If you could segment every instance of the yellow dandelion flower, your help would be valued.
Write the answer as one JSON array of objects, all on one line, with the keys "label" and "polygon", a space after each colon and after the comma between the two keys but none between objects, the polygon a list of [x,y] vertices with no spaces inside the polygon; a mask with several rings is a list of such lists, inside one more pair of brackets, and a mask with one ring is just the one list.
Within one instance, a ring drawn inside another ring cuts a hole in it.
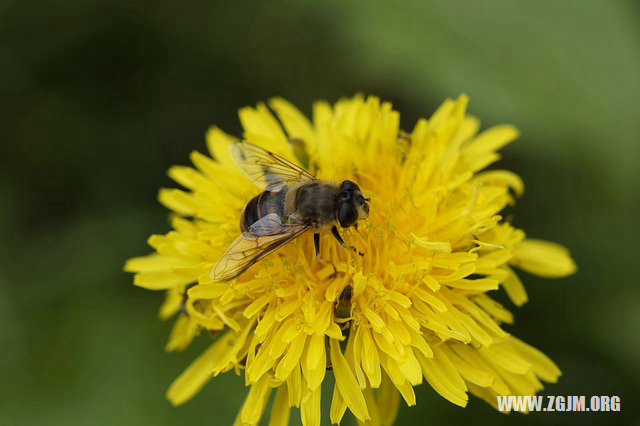
[{"label": "yellow dandelion flower", "polygon": [[343,248],[329,236],[320,239],[322,263],[316,259],[312,235],[306,233],[254,265],[232,282],[213,281],[208,274],[239,232],[239,216],[247,202],[260,192],[241,172],[227,149],[237,139],[214,127],[206,135],[209,156],[194,151],[190,157],[195,167],[172,166],[168,175],[187,189],[161,189],[159,201],[173,211],[171,232],[148,238],[154,254],[128,260],[124,269],[135,273],[134,284],[143,288],[168,291],[159,315],[164,318],[179,314],[165,349],[182,350],[203,330],[216,337],[211,346],[178,377],[167,391],[168,400],[177,405],[189,400],[213,377],[230,370],[243,375],[249,390],[235,423],[257,425],[273,392],[270,425],[287,425],[291,407],[299,407],[303,425],[320,425],[321,383],[332,374],[335,380],[330,409],[331,422],[339,423],[348,408],[359,421],[385,425],[393,423],[401,398],[410,406],[417,403],[413,388],[425,381],[438,393],[456,405],[466,406],[469,392],[496,406],[496,395],[532,395],[561,374],[557,366],[541,352],[502,330],[501,323],[512,323],[513,314],[487,294],[502,286],[516,307],[527,301],[527,295],[514,267],[545,277],[563,277],[577,269],[564,246],[528,238],[499,214],[523,192],[523,183],[515,173],[504,170],[481,171],[500,158],[498,150],[519,136],[513,125],[495,126],[478,134],[479,120],[466,114],[467,96],[445,101],[429,119],[420,119],[409,134],[399,129],[400,114],[378,98],[358,96],[335,103],[316,102],[312,122],[286,101],[277,98],[264,105],[239,110],[245,141],[265,148],[305,168],[320,179],[355,181],[370,198],[370,214],[358,229],[342,230],[345,240],[365,253],[363,257]]}]

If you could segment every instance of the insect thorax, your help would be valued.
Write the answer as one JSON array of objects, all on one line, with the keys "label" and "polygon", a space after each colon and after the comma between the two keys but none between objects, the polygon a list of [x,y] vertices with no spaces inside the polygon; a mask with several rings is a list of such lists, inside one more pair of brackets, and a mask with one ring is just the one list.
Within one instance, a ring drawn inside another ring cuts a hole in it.
[{"label": "insect thorax", "polygon": [[335,184],[328,182],[317,181],[297,188],[293,205],[293,210],[302,220],[317,224],[325,224],[336,219],[337,201],[337,190]]}]

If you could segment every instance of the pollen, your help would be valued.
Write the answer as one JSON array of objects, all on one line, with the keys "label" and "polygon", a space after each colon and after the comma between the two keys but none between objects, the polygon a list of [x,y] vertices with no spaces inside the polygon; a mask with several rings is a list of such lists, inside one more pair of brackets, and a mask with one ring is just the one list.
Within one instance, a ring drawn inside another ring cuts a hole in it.
[{"label": "pollen", "polygon": [[[161,189],[158,200],[172,212],[170,233],[149,237],[152,254],[128,260],[124,270],[135,273],[134,284],[147,289],[166,291],[166,299],[160,310],[161,319],[176,318],[165,349],[172,351],[185,349],[195,338],[212,339],[211,344],[169,387],[166,397],[175,405],[183,404],[219,374],[231,371],[243,378],[249,392],[239,409],[236,424],[256,425],[271,403],[270,425],[287,425],[293,406],[298,408],[303,425],[320,425],[322,397],[331,400],[330,420],[339,424],[348,410],[361,422],[392,424],[402,401],[410,407],[418,402],[413,388],[426,385],[455,405],[467,406],[469,393],[496,407],[496,395],[533,395],[561,375],[558,366],[542,352],[502,330],[502,325],[514,322],[513,312],[490,297],[492,291],[504,291],[516,307],[529,299],[516,270],[551,278],[565,277],[577,269],[567,249],[558,244],[528,237],[505,218],[502,209],[515,203],[525,187],[514,172],[485,168],[500,159],[499,150],[519,137],[512,125],[499,125],[480,132],[480,120],[466,113],[467,96],[445,101],[429,118],[420,119],[409,132],[399,129],[400,114],[379,98],[356,95],[331,105],[323,100],[314,104],[311,121],[285,100],[278,98],[238,112],[244,132],[240,138],[273,152],[306,169],[320,179],[357,182],[365,197],[371,197],[369,215],[357,229],[341,230],[346,243],[365,253],[361,256],[340,246],[335,240],[323,235],[320,245],[323,261],[317,261],[311,233],[306,233],[260,261],[229,282],[211,280],[208,273],[240,231],[238,223],[244,205],[259,192],[232,162],[227,147],[238,139],[213,126],[206,135],[208,154],[191,153],[192,167],[171,167],[168,175],[185,189]],[[321,383],[330,376],[336,381],[331,395],[323,395]]]}]

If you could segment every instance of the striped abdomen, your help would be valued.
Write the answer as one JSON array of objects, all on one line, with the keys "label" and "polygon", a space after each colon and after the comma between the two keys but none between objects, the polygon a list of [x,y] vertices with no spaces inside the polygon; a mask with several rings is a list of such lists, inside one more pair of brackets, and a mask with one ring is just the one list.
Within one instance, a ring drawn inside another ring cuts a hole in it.
[{"label": "striped abdomen", "polygon": [[285,223],[286,219],[285,198],[288,190],[284,188],[278,192],[273,192],[265,191],[259,194],[250,200],[245,207],[240,220],[240,227],[243,232],[247,231],[250,226],[268,214],[276,213]]}]

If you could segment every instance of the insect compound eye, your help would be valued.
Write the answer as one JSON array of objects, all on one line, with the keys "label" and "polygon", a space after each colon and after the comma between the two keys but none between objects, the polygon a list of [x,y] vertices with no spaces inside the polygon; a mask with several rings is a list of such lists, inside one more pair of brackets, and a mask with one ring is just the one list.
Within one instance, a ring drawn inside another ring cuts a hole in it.
[{"label": "insect compound eye", "polygon": [[340,201],[344,201],[342,202],[349,201],[351,198],[351,193],[347,191],[342,191],[344,192],[341,192],[339,197]]},{"label": "insect compound eye", "polygon": [[342,190],[357,190],[359,189],[358,185],[353,182],[349,180],[346,180],[341,183],[340,188]]},{"label": "insect compound eye", "polygon": [[355,224],[358,218],[358,214],[356,209],[354,208],[352,204],[348,203],[342,203],[339,210],[338,219],[340,226],[344,228],[347,228]]}]

